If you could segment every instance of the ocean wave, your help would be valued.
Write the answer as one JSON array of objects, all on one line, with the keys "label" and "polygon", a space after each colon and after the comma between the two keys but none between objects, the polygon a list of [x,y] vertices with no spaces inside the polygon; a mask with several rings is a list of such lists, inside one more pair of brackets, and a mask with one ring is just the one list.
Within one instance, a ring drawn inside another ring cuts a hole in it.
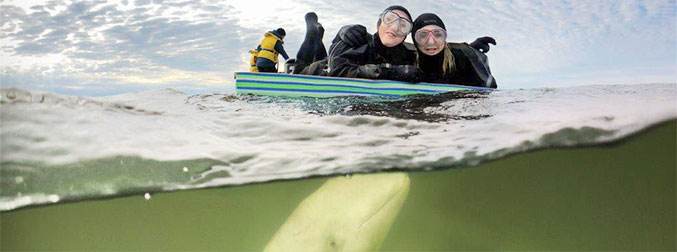
[{"label": "ocean wave", "polygon": [[677,118],[676,85],[672,84],[648,85],[587,86],[555,89],[498,90],[490,93],[455,93],[397,98],[340,97],[327,99],[301,98],[297,99],[219,94],[190,95],[171,89],[137,92],[99,98],[64,96],[12,88],[0,90],[0,127],[2,151],[0,155],[0,210],[9,210],[24,206],[137,193],[233,185],[323,175],[372,172],[387,170],[418,171],[468,167],[507,156],[544,148],[586,146],[614,142],[655,124]]}]

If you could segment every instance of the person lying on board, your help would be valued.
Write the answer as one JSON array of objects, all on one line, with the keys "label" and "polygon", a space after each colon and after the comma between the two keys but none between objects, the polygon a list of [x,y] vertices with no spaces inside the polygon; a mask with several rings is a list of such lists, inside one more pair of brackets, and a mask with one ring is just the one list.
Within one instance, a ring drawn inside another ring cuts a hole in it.
[{"label": "person lying on board", "polygon": [[437,15],[430,13],[424,13],[415,19],[413,31],[413,40],[417,50],[417,54],[416,65],[423,71],[424,75],[423,81],[435,83],[445,83],[496,88],[497,86],[496,81],[491,74],[486,55],[482,52],[488,52],[489,48],[488,43],[496,44],[495,40],[490,37],[479,38],[472,44],[479,49],[465,43],[446,43],[447,34],[445,26],[441,19]]},{"label": "person lying on board", "polygon": [[412,82],[419,82],[422,76],[421,71],[414,65],[416,52],[412,45],[403,43],[405,39],[411,31],[413,24],[408,10],[401,6],[395,5],[387,8],[381,13],[377,22],[377,33],[370,37],[368,41],[358,46],[349,46],[340,36],[346,32],[341,30],[333,40],[327,57],[321,42],[323,30],[317,21],[317,15],[311,12],[306,15],[307,29],[306,36],[297,56],[293,72],[299,74],[376,79],[385,79]]}]

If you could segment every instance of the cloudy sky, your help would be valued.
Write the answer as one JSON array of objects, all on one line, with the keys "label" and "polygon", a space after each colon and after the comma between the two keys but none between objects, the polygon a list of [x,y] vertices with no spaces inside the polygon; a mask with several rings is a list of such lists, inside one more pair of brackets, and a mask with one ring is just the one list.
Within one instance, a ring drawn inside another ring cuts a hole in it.
[{"label": "cloudy sky", "polygon": [[248,50],[257,46],[265,32],[280,27],[286,28],[285,49],[292,58],[297,52],[305,33],[304,13],[315,11],[326,30],[324,41],[327,47],[339,28],[346,24],[362,24],[374,33],[378,14],[387,6],[397,4],[407,7],[414,17],[425,12],[434,12],[443,19],[448,30],[448,41],[469,42],[480,36],[492,36],[499,42],[488,54],[492,71],[502,89],[603,84],[677,83],[677,9],[675,0],[476,0],[392,1],[252,0],[222,1],[178,0],[64,1],[60,0],[30,1],[26,0],[12,1],[0,0],[0,86],[82,95],[107,95],[147,89],[173,88],[189,93],[230,92],[234,90],[233,72],[248,70]]}]

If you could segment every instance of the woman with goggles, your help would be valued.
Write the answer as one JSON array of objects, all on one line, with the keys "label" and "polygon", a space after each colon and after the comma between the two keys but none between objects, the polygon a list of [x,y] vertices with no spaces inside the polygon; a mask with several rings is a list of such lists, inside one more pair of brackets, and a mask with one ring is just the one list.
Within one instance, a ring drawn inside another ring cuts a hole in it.
[{"label": "woman with goggles", "polygon": [[463,43],[446,43],[447,33],[444,23],[437,15],[430,13],[425,13],[416,18],[413,24],[413,28],[414,44],[417,50],[416,66],[424,73],[423,81],[427,82],[457,84],[475,86],[496,87],[496,82],[489,69],[487,59],[481,50],[488,51],[488,43],[495,43],[494,39],[488,37],[480,38],[470,45]]},{"label": "woman with goggles", "polygon": [[[402,6],[395,5],[386,8],[377,21],[377,33],[372,36],[368,36],[365,26],[355,25],[343,26],[332,42],[327,59],[314,62],[307,66],[302,62],[311,62],[316,58],[310,46],[302,46],[316,44],[316,42],[307,40],[316,40],[318,36],[307,36],[299,51],[294,68],[295,73],[314,75],[324,75],[340,77],[350,77],[376,79],[386,79],[413,82],[419,82],[422,73],[414,66],[415,56],[415,49],[403,43],[406,37],[410,33],[413,26],[409,12]],[[359,41],[359,45],[344,42],[350,39],[346,36]],[[316,33],[311,26],[307,26],[307,34]],[[354,31],[347,34],[346,31]]]},{"label": "woman with goggles", "polygon": [[379,36],[384,45],[396,45],[403,42],[407,35],[411,30],[413,26],[412,20],[408,19],[408,15],[403,15],[403,11],[394,9],[396,10],[387,10],[382,13],[379,18],[379,22],[377,23],[379,32]]},{"label": "woman with goggles", "polygon": [[446,29],[444,23],[435,14],[425,13],[416,18],[414,22],[413,40],[417,50],[416,65],[425,73],[424,81],[429,82],[444,82],[448,79],[447,76],[453,75],[456,69],[455,59],[446,41],[447,35]]}]

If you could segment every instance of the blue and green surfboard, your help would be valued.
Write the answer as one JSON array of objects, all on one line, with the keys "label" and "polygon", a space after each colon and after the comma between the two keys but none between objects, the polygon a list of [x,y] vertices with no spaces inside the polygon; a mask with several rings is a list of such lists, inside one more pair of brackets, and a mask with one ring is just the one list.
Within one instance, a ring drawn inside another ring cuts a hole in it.
[{"label": "blue and green surfboard", "polygon": [[235,72],[236,86],[236,92],[239,94],[249,94],[271,96],[294,97],[325,97],[348,96],[382,96],[395,97],[418,94],[433,94],[460,91],[488,91],[493,89],[487,88],[448,84],[422,83],[413,83],[385,80],[377,80],[350,78],[331,77],[300,75],[277,73],[265,73]]}]

